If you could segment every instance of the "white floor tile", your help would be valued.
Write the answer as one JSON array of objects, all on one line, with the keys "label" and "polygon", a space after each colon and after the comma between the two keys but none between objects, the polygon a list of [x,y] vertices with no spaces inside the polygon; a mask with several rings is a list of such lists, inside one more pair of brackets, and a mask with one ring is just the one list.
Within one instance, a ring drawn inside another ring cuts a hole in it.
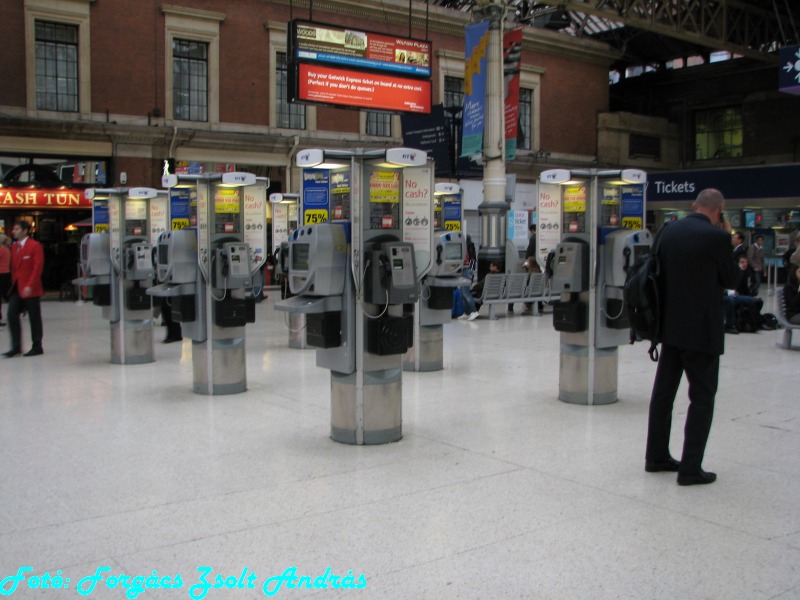
[{"label": "white floor tile", "polygon": [[[259,598],[263,579],[295,566],[302,575],[364,573],[367,590],[286,590],[277,597],[393,598],[683,599],[800,598],[800,424],[800,354],[775,347],[776,333],[728,336],[705,467],[719,473],[715,485],[686,488],[676,486],[674,474],[646,474],[643,468],[648,404],[655,368],[642,344],[619,348],[618,403],[606,406],[581,406],[559,402],[559,338],[549,314],[453,322],[444,326],[443,372],[403,374],[403,440],[374,448],[346,446],[330,440],[330,373],[316,367],[315,351],[289,349],[284,315],[273,310],[271,298],[257,306],[258,321],[247,327],[247,393],[210,397],[192,393],[191,341],[163,346],[164,329],[154,328],[156,362],[145,365],[111,365],[109,325],[92,304],[44,302],[45,356],[0,360],[0,557],[0,579],[29,564],[39,573],[61,569],[76,581],[103,564],[130,574],[183,574],[184,590],[148,590],[142,598],[184,598],[203,564],[237,577],[245,566],[258,573],[258,590],[211,590],[216,598]],[[672,450],[679,457],[687,402],[685,382],[675,404]],[[26,598],[55,593],[27,590]]]}]

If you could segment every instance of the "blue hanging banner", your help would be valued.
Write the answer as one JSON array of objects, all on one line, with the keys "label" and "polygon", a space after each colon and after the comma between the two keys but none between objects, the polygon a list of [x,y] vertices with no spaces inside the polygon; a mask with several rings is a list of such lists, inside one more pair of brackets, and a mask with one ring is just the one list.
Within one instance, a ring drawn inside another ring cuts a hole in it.
[{"label": "blue hanging banner", "polygon": [[467,26],[465,36],[466,45],[465,56],[465,84],[464,95],[461,156],[466,157],[482,153],[485,115],[486,82],[487,78],[487,50],[489,34],[489,21],[482,21]]}]

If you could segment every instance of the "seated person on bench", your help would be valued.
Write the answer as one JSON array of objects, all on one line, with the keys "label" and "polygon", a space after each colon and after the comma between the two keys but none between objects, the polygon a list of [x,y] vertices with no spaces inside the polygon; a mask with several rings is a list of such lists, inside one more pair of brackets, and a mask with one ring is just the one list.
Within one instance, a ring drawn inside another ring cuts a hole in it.
[{"label": "seated person on bench", "polygon": [[752,331],[757,331],[760,327],[761,319],[760,314],[764,301],[756,296],[757,283],[755,273],[749,265],[746,255],[740,255],[738,259],[738,279],[736,288],[728,291],[724,298],[726,306],[726,317],[725,328],[727,333],[740,333],[737,324],[737,317],[740,307],[744,306],[752,313],[753,327]]},{"label": "seated person on bench", "polygon": [[[485,274],[483,278],[472,286],[472,295],[475,299],[475,303],[476,311],[479,311],[482,305],[480,299],[483,295],[486,276]],[[494,262],[490,262],[489,267],[489,272],[492,274],[497,274],[501,273],[498,263]]]},{"label": "seated person on bench", "polygon": [[796,266],[792,265],[792,267],[788,274],[787,280],[784,286],[783,290],[785,309],[785,316],[788,321],[793,324],[800,324],[800,266]]}]

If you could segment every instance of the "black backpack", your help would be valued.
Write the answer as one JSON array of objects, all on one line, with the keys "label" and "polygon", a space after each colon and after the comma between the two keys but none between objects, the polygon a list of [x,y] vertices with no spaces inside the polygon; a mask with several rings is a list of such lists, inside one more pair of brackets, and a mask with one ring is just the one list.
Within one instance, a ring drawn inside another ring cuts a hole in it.
[{"label": "black backpack", "polygon": [[661,267],[658,253],[661,237],[666,225],[666,223],[658,233],[648,253],[642,255],[628,268],[623,291],[623,297],[631,329],[630,343],[640,340],[650,340],[650,345],[648,352],[650,359],[657,363],[659,355],[657,347],[661,340]]},{"label": "black backpack", "polygon": [[738,330],[743,333],[754,333],[760,329],[760,322],[761,320],[757,312],[748,306],[741,305],[737,307],[736,314],[736,325]]},{"label": "black backpack", "polygon": [[770,330],[775,330],[779,328],[779,322],[777,318],[774,314],[770,313],[765,313],[761,315],[761,329]]}]

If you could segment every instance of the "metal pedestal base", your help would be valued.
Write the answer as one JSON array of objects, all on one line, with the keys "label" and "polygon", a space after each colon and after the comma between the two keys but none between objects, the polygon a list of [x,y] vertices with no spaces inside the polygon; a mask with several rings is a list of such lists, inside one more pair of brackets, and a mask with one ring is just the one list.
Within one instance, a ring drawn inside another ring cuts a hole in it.
[{"label": "metal pedestal base", "polygon": [[111,323],[111,363],[116,364],[141,364],[154,362],[152,319],[130,320]]},{"label": "metal pedestal base", "polygon": [[[406,371],[416,371],[425,372],[443,370],[443,325],[434,325],[432,326],[420,326],[419,331],[419,338],[415,346],[409,349],[404,357],[403,368]],[[419,361],[417,365],[417,353],[419,357]]]},{"label": "metal pedestal base", "polygon": [[594,378],[593,401],[589,401],[589,372],[588,347],[562,343],[560,357],[559,388],[559,399],[567,403],[580,404],[594,404],[598,405],[611,404],[617,401],[618,350],[616,347],[610,348],[596,348],[594,362]]},{"label": "metal pedestal base", "polygon": [[392,369],[384,371],[364,372],[363,411],[359,410],[356,391],[356,373],[344,375],[331,371],[331,438],[340,443],[374,445],[394,442],[402,439],[402,369]]},{"label": "metal pedestal base", "polygon": [[306,337],[306,315],[301,313],[289,313],[289,348],[302,349],[307,348]]},{"label": "metal pedestal base", "polygon": [[[215,395],[221,395],[239,393],[246,391],[246,370],[245,341],[242,337],[238,338],[215,340],[206,340],[201,342],[193,341],[192,346],[193,374],[193,391],[198,394]],[[211,370],[209,374],[208,352],[211,344]]]}]

